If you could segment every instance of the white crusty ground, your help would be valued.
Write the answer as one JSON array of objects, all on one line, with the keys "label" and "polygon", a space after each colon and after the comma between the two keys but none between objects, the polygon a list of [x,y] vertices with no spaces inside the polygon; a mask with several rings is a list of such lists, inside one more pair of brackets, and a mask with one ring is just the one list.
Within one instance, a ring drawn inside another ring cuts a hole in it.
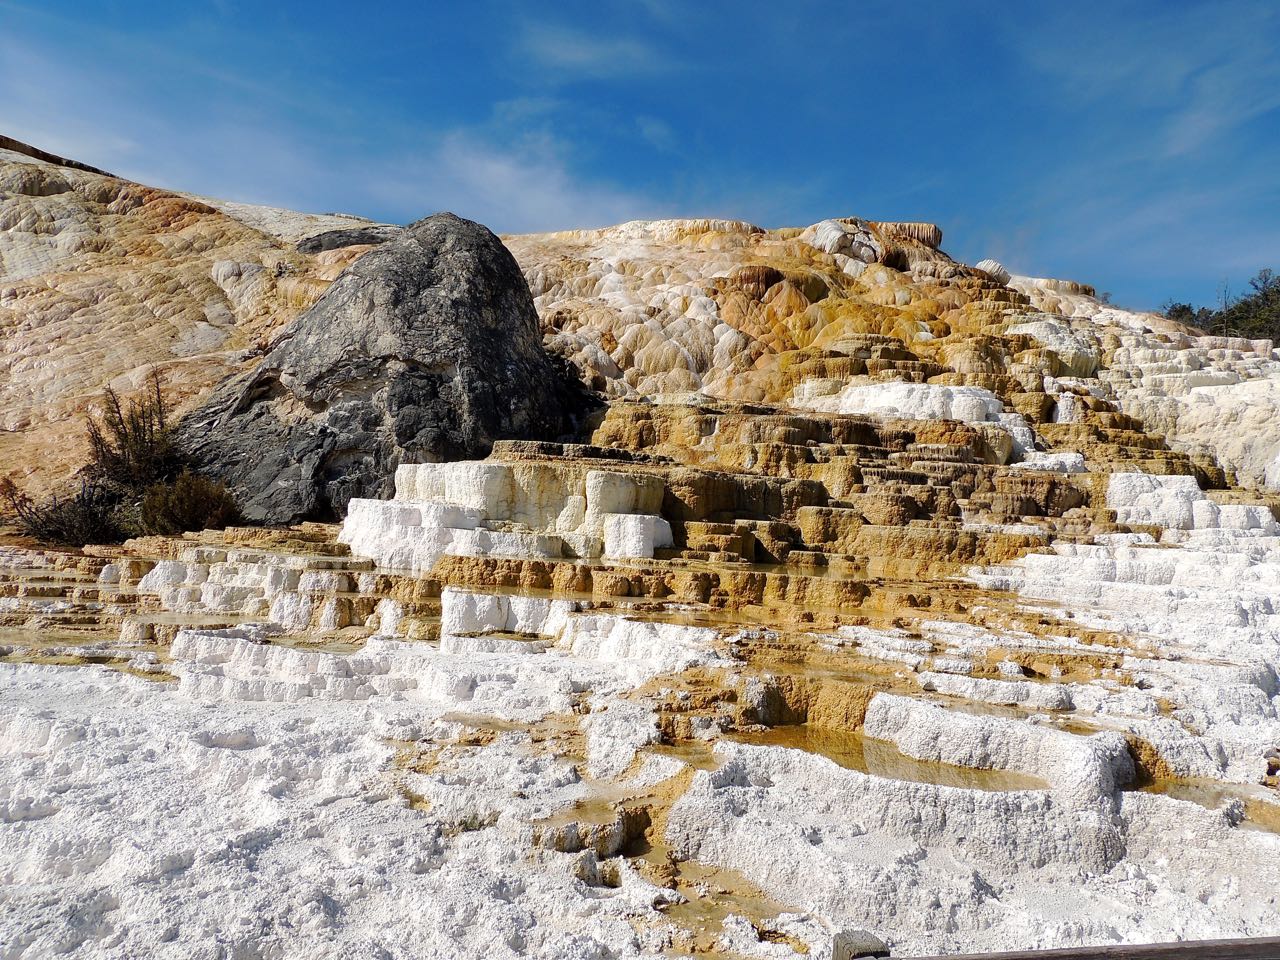
[{"label": "white crusty ground", "polygon": [[404,734],[403,713],[375,709],[360,701],[202,702],[145,681],[104,671],[24,666],[0,670],[4,699],[0,761],[3,771],[1,957],[77,956],[306,957],[590,957],[638,955],[642,948],[626,919],[642,905],[625,891],[608,898],[574,878],[570,855],[540,852],[517,838],[528,822],[504,823],[447,837],[474,810],[486,815],[497,806],[494,795],[524,787],[566,804],[574,778],[563,764],[493,749],[490,767],[471,784],[457,784],[455,804],[440,814],[411,810],[387,773],[393,750],[383,739]]},{"label": "white crusty ground", "polygon": [[[574,691],[595,689],[595,717],[608,718],[609,695],[630,689],[633,677],[646,675],[625,643],[595,639],[608,661],[557,654],[445,654],[421,645],[375,640],[360,654],[343,656],[263,644],[257,630],[182,633],[172,646],[177,684],[160,684],[104,669],[0,664],[0,956],[187,957],[622,957],[653,953],[669,940],[653,904],[672,897],[629,872],[618,889],[593,885],[588,854],[551,852],[535,845],[533,824],[584,797],[591,789],[573,764],[530,750],[528,733],[512,730],[480,750],[459,749],[438,774],[408,774],[392,764],[398,742],[425,738],[447,744],[463,728],[445,716],[461,711],[499,722],[533,720],[570,710]],[[626,768],[640,743],[631,735],[643,719],[630,713],[622,737],[597,721],[587,740],[591,767]],[[813,947],[821,954],[823,932],[814,926]],[[430,810],[414,809],[409,799],[427,798]],[[684,630],[677,646],[696,641]]]},{"label": "white crusty ground", "polygon": [[1266,753],[1280,745],[1280,614],[1275,601],[1280,583],[1280,527],[1265,508],[1211,503],[1192,478],[1118,474],[1109,479],[1108,504],[1124,522],[1163,527],[1159,542],[1147,534],[1103,537],[1095,544],[1055,543],[1052,552],[1030,554],[1011,564],[974,573],[983,587],[1014,590],[1025,600],[1059,605],[1079,623],[1112,632],[1126,640],[1124,670],[1135,680],[1135,686],[1070,685],[1075,711],[1105,726],[1144,737],[1179,776],[1255,784],[1266,771]]},{"label": "white crusty ground", "polygon": [[[565,601],[448,591],[444,594],[440,648],[379,637],[357,654],[341,655],[263,643],[262,630],[184,631],[172,646],[174,683],[162,684],[103,669],[0,664],[0,959],[66,954],[87,957],[625,957],[657,954],[672,941],[672,927],[655,905],[676,898],[624,864],[604,886],[598,858],[617,846],[590,821],[572,827],[574,802],[641,791],[685,769],[673,756],[634,757],[658,736],[649,704],[631,695],[641,683],[694,666],[728,666],[716,653],[717,631],[579,610]],[[832,930],[866,927],[904,952],[1268,934],[1280,926],[1280,837],[1239,825],[1238,805],[1212,811],[1166,797],[1117,791],[1132,769],[1120,730],[1082,738],[1036,720],[956,712],[912,698],[879,694],[869,704],[864,732],[914,758],[1027,774],[1045,781],[1045,789],[988,792],[868,776],[798,750],[719,743],[717,769],[698,771],[672,809],[665,838],[679,853],[742,874],[792,911],[777,922],[820,957],[829,955]],[[939,622],[924,629],[947,653],[924,658],[897,632],[852,628],[834,642],[857,642],[863,652],[917,658],[923,685],[954,682],[953,696],[989,694],[964,689],[965,653],[982,645],[981,630]],[[536,749],[524,724],[574,720],[585,699],[585,765]],[[745,956],[795,957],[786,944],[761,942],[746,918],[726,922],[722,944]],[[413,740],[438,751],[434,764],[408,771],[395,758]],[[482,747],[457,742],[465,721],[497,731]],[[1099,694],[1072,684],[1072,697],[1097,707]],[[539,824],[551,816],[559,826],[549,835]]]},{"label": "white crusty ground", "polygon": [[1002,460],[1019,459],[1026,451],[1034,450],[1035,438],[1030,426],[1020,414],[1004,412],[1002,402],[992,393],[984,388],[901,382],[865,383],[852,382],[832,394],[825,393],[827,383],[807,381],[798,388],[791,404],[799,408],[842,414],[865,414],[914,420],[952,419],[976,425],[990,424],[1009,437],[1000,450]]},{"label": "white crusty ground", "polygon": [[888,934],[896,951],[905,955],[1273,934],[1279,926],[1280,836],[1232,828],[1223,814],[1156,795],[1125,793],[1122,800],[1076,806],[1062,801],[1057,791],[989,793],[874,778],[804,752],[724,743],[716,751],[725,762],[716,772],[700,772],[673,811],[669,831],[681,851],[713,862],[730,863],[750,877],[768,876],[770,892],[842,922]]},{"label": "white crusty ground", "polygon": [[430,571],[441,556],[521,556],[537,558],[570,556],[608,559],[653,558],[655,550],[673,545],[671,526],[660,514],[663,486],[657,477],[598,469],[584,471],[549,462],[506,463],[493,461],[460,461],[446,463],[401,465],[396,472],[396,498],[390,501],[353,498],[338,539],[359,555],[369,557],[382,566],[418,573]]},{"label": "white crusty ground", "polygon": [[[920,623],[918,634],[851,626],[814,640],[899,665],[920,696],[875,695],[861,732],[912,759],[1020,775],[1021,789],[992,792],[863,774],[797,750],[719,742],[716,769],[692,771],[676,758],[647,751],[659,739],[653,704],[638,693],[690,668],[721,670],[746,699],[767,694],[761,678],[741,679],[722,651],[735,640],[710,627],[642,619],[550,597],[443,591],[438,647],[394,638],[401,615],[391,600],[377,615],[385,634],[344,655],[273,644],[265,628],[181,632],[169,650],[177,683],[159,684],[100,669],[0,664],[0,959],[72,952],[82,956],[307,957],[325,953],[381,957],[620,957],[653,954],[672,943],[674,927],[656,905],[677,898],[616,858],[623,827],[574,812],[574,803],[635,795],[685,773],[662,839],[684,856],[737,873],[791,911],[775,923],[823,957],[837,929],[867,928],[904,953],[1259,935],[1280,929],[1280,836],[1256,829],[1238,798],[1211,810],[1169,797],[1120,790],[1134,774],[1125,736],[1142,737],[1176,775],[1232,785],[1257,803],[1268,751],[1280,744],[1280,528],[1264,509],[1213,502],[1190,478],[1114,474],[1107,503],[1123,521],[1164,531],[1071,543],[971,574],[979,585],[1016,594],[1114,634],[1114,645],[1090,650],[1119,656],[1129,681],[1037,683],[1009,659],[996,679],[972,676],[991,648],[1055,651],[1080,642],[939,621]],[[252,608],[288,630],[311,622],[311,589],[343,589],[351,573],[291,568],[286,558],[194,550],[156,566],[138,586],[167,608],[193,612]],[[387,503],[350,532],[393,549],[407,528],[396,510],[444,511],[421,500]],[[747,917],[725,921],[721,944],[744,956],[794,956],[788,945],[761,940]],[[580,731],[586,760],[576,764],[535,746],[529,727],[560,724]],[[484,500],[469,510],[557,518],[564,508],[549,492],[527,503]],[[639,493],[596,510],[588,481],[583,515],[617,516]],[[396,759],[415,740],[435,759],[409,770]],[[492,738],[463,745],[464,723],[488,729]]]}]

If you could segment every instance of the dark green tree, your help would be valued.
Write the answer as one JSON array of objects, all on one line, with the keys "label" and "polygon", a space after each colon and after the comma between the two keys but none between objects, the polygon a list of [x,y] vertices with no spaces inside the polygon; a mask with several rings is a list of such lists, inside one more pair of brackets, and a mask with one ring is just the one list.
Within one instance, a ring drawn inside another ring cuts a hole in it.
[{"label": "dark green tree", "polygon": [[1249,281],[1249,292],[1235,297],[1225,285],[1222,289],[1219,308],[1195,307],[1191,304],[1169,301],[1164,304],[1163,311],[1169,319],[1188,324],[1218,335],[1280,341],[1280,279],[1270,267],[1262,270]]}]

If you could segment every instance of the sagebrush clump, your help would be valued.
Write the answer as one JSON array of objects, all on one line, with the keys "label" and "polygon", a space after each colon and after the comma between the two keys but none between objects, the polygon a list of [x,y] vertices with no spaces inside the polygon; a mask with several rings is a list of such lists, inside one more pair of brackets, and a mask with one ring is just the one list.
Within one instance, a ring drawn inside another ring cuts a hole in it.
[{"label": "sagebrush clump", "polygon": [[106,389],[101,417],[89,416],[86,428],[91,458],[80,472],[81,486],[79,493],[39,503],[20,491],[11,479],[0,481],[0,498],[19,527],[28,535],[47,542],[78,546],[93,543],[111,543],[142,534],[170,535],[205,528],[224,528],[241,520],[239,509],[226,487],[191,471],[172,438],[168,409],[157,377],[153,375],[144,394],[124,402],[113,389]]},{"label": "sagebrush clump", "polygon": [[240,522],[241,516],[238,506],[224,484],[188,471],[183,472],[171,483],[156,483],[147,490],[141,502],[140,517],[142,526],[148,533],[170,535],[192,530],[207,529],[222,529]]},{"label": "sagebrush clump", "polygon": [[124,404],[114,390],[108,388],[104,393],[105,410],[101,420],[90,416],[87,427],[91,459],[85,472],[98,482],[127,491],[144,490],[156,483],[171,480],[183,470],[184,462],[172,439],[167,422],[169,413],[157,377],[152,376],[145,394]]},{"label": "sagebrush clump", "polygon": [[111,543],[123,540],[128,534],[119,521],[117,499],[101,485],[85,480],[76,494],[63,497],[56,496],[41,505],[21,492],[9,477],[0,480],[0,497],[23,532],[43,542],[82,546],[88,543]]}]

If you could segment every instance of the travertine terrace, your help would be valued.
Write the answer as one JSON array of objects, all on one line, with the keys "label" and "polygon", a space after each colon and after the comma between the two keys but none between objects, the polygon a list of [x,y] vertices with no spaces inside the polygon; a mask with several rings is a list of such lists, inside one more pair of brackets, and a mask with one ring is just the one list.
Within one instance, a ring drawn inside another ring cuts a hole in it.
[{"label": "travertine terrace", "polygon": [[[230,956],[839,957],[866,931],[900,954],[1273,934],[1280,925],[1280,625],[1276,423],[1250,420],[1280,393],[1280,361],[1269,342],[1225,340],[1099,303],[1086,286],[951,261],[935,225],[844,219],[773,232],[735,221],[667,221],[505,240],[525,271],[549,348],[610,402],[567,442],[498,441],[485,459],[399,466],[392,500],[353,499],[343,523],[199,533],[70,552],[15,541],[0,552],[0,939],[13,956],[79,949],[85,956],[196,955],[210,943]],[[123,283],[132,273],[39,258],[12,227],[5,236],[4,323],[19,324],[38,288],[57,298],[74,282]],[[70,186],[14,200],[38,224],[104,177],[6,157],[27,178],[62,176]],[[309,255],[258,230],[252,255],[284,258],[318,286],[366,245]],[[80,387],[43,386],[72,410],[102,358],[88,352],[65,361]],[[197,281],[228,271],[214,255],[167,254]],[[256,217],[208,207],[182,215],[245,232]],[[278,321],[270,310],[233,323],[233,338]],[[102,235],[115,220],[75,202]],[[1257,429],[1222,427],[1209,410]]]},{"label": "travertine terrace", "polygon": [[[1139,453],[1165,443],[1212,470],[1210,459],[1248,486],[1279,485],[1280,419],[1273,416],[1280,390],[1280,372],[1271,343],[1204,336],[1152,314],[1137,314],[1101,304],[1088,286],[1070,281],[1012,276],[994,260],[968,266],[954,262],[939,249],[943,233],[933,224],[873,222],[851,218],[829,220],[806,228],[767,231],[738,221],[689,220],[630,223],[602,230],[506,238],[523,267],[543,319],[548,347],[570,357],[593,386],[617,398],[698,392],[707,396],[842,413],[874,413],[984,424],[1004,462],[1010,452],[1077,451],[1099,461],[1127,460],[1155,473],[1164,455]],[[1030,446],[1022,421],[1033,424],[1040,442]],[[885,381],[922,386],[885,388]]]}]

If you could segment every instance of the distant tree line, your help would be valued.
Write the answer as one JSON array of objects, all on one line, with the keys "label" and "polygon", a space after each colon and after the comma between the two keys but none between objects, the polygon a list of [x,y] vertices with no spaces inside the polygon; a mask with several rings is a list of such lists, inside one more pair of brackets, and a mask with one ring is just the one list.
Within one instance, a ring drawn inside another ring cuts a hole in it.
[{"label": "distant tree line", "polygon": [[1252,339],[1269,339],[1280,342],[1280,281],[1271,268],[1262,270],[1249,281],[1249,291],[1239,296],[1233,295],[1225,284],[1220,293],[1217,309],[1203,306],[1197,308],[1188,303],[1169,301],[1164,304],[1164,312],[1169,319],[1194,326],[1213,334]]}]

